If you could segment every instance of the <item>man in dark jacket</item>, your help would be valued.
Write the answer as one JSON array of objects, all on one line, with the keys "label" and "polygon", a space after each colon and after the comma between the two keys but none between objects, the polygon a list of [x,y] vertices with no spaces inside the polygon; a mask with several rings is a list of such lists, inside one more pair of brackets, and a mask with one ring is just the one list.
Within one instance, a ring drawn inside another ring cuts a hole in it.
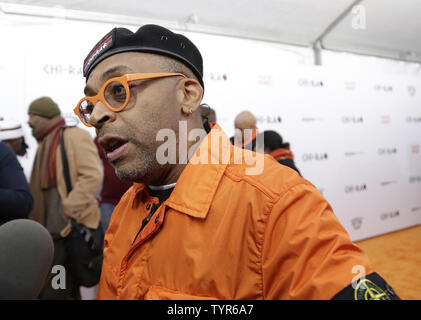
[{"label": "man in dark jacket", "polygon": [[25,156],[28,145],[25,143],[24,132],[21,125],[14,121],[9,120],[5,120],[0,117],[0,140],[7,144],[18,156]]},{"label": "man in dark jacket", "polygon": [[264,148],[263,152],[270,155],[276,159],[280,164],[287,166],[295,170],[301,175],[300,171],[299,171],[294,162],[294,156],[290,149],[290,144],[283,141],[282,137],[276,132],[271,130],[269,130],[259,134],[262,135],[264,140],[258,140],[260,141],[264,141]]},{"label": "man in dark jacket", "polygon": [[27,218],[27,217],[33,206],[33,200],[22,168],[18,161],[14,152],[11,148],[4,143],[0,141],[0,225],[14,219]]}]

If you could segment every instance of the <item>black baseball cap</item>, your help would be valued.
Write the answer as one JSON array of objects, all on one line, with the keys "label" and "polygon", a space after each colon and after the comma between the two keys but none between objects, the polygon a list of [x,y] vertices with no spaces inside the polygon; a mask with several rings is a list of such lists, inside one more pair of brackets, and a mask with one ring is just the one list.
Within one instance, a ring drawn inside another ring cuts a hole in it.
[{"label": "black baseball cap", "polygon": [[185,64],[195,75],[204,88],[203,77],[203,62],[202,57],[197,47],[187,38],[181,34],[177,34],[161,26],[149,24],[141,27],[134,33],[126,28],[114,28],[108,33],[97,43],[84,60],[83,69],[83,76],[87,79],[90,73],[97,64],[109,56],[119,53],[133,51],[161,54],[171,57]]}]

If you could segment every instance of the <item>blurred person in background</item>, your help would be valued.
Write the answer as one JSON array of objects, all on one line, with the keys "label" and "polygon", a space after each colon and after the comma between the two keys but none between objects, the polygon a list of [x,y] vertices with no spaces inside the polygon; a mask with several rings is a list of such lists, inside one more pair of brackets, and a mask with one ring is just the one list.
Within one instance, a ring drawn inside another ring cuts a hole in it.
[{"label": "blurred person in background", "polygon": [[281,164],[289,167],[294,170],[301,175],[300,171],[298,169],[295,164],[294,159],[294,155],[290,149],[290,145],[288,142],[284,142],[281,136],[276,131],[268,130],[258,134],[263,136],[263,140],[258,140],[264,142],[263,150],[254,150],[260,152],[271,155],[276,160]]},{"label": "blurred person in background", "polygon": [[210,124],[212,123],[216,123],[217,121],[216,114],[215,110],[210,107],[209,105],[204,103],[199,106],[199,110],[202,118],[202,122],[205,129],[205,130],[209,131],[210,129]]},{"label": "blurred person in background", "polygon": [[[53,265],[61,265],[66,267],[67,261],[66,256],[65,237],[71,232],[71,224],[69,218],[75,219],[77,223],[81,223],[92,229],[98,228],[100,221],[99,205],[95,197],[95,193],[101,183],[103,175],[97,150],[88,132],[77,127],[66,127],[58,106],[50,97],[41,97],[31,103],[28,110],[29,118],[28,124],[32,129],[32,135],[36,138],[38,145],[30,180],[30,187],[34,200],[34,207],[29,217],[45,226],[53,238],[55,251]],[[40,295],[40,299],[80,299],[79,287],[73,282],[69,272],[66,272],[66,289],[54,290],[51,286],[51,281],[54,274],[50,274]],[[68,195],[63,170],[63,161],[60,147],[61,139],[64,143],[64,147],[69,167],[69,171],[72,189]]]},{"label": "blurred person in background", "polygon": [[28,147],[25,141],[24,137],[24,133],[21,125],[17,122],[9,120],[5,120],[0,117],[0,140],[7,144],[18,156],[22,156],[26,154],[26,150]]},{"label": "blurred person in background", "polygon": [[235,146],[243,148],[249,150],[254,150],[256,143],[256,138],[258,130],[256,124],[256,118],[250,111],[246,110],[239,113],[236,117],[234,121],[235,132],[234,136],[230,138],[231,143]]},{"label": "blurred person in background", "polygon": [[14,219],[18,219],[27,218],[30,211],[31,211],[33,204],[33,199],[30,192],[28,183],[24,175],[23,170],[17,159],[14,151],[6,144],[0,141],[0,225]]}]

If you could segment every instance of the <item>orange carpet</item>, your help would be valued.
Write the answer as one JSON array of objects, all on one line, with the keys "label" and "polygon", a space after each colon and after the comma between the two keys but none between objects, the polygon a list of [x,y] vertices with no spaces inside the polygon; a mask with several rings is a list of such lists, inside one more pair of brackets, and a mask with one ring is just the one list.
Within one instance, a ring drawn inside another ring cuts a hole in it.
[{"label": "orange carpet", "polygon": [[408,300],[421,300],[421,225],[417,226],[357,242],[355,243],[363,249],[370,258],[376,272],[380,274],[394,289],[397,294],[403,299]]}]

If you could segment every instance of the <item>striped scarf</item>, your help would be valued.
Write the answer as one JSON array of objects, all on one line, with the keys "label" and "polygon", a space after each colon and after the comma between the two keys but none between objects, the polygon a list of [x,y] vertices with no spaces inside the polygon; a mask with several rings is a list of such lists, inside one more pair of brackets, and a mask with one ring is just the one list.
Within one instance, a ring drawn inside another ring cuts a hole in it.
[{"label": "striped scarf", "polygon": [[42,190],[51,188],[57,186],[56,171],[56,151],[59,144],[63,126],[66,124],[63,118],[61,118],[60,121],[55,124],[42,133],[37,139],[39,143],[39,146],[37,154],[34,165],[34,169],[38,170],[39,174],[39,180],[40,186]]},{"label": "striped scarf", "polygon": [[32,171],[30,181],[30,187],[34,202],[33,208],[29,216],[29,218],[38,222],[45,226],[46,222],[44,202],[44,190],[57,186],[56,175],[56,150],[59,144],[63,126],[66,124],[62,117],[60,120],[37,137],[39,144]]},{"label": "striped scarf", "polygon": [[270,154],[273,157],[278,161],[287,159],[294,160],[294,157],[292,152],[291,151],[289,146],[285,148],[281,148],[273,150]]}]

